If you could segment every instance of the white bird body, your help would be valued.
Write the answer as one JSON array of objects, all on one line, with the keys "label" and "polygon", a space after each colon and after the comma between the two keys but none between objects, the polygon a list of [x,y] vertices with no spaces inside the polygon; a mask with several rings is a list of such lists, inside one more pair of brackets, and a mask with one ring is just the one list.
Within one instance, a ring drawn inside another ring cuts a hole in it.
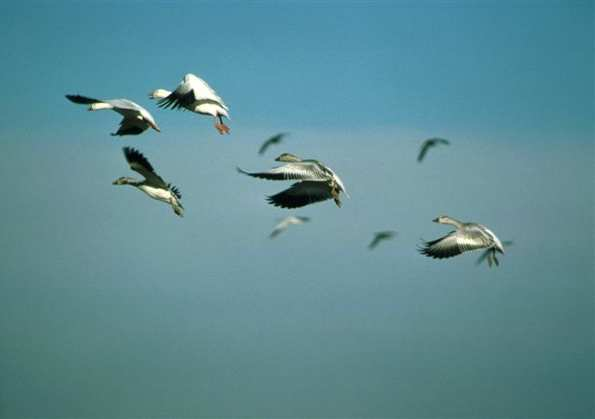
[{"label": "white bird body", "polygon": [[173,92],[163,89],[156,89],[150,94],[150,98],[157,100],[160,107],[165,108],[173,107],[172,109],[184,108],[193,112],[205,115],[212,115],[215,119],[215,126],[221,134],[228,133],[230,129],[223,123],[222,116],[230,120],[229,109],[221,98],[205,81],[190,73],[185,75],[183,79]]},{"label": "white bird body", "polygon": [[496,252],[504,254],[504,247],[501,241],[492,231],[482,224],[472,223],[464,223],[447,216],[441,216],[432,221],[439,223],[453,225],[456,229],[445,236],[435,240],[424,243],[424,246],[419,249],[422,254],[429,257],[441,259],[452,257],[470,251],[481,249],[486,249],[491,251],[491,258],[497,266],[499,263],[496,257]]},{"label": "white bird body", "polygon": [[137,187],[150,197],[157,200],[170,204],[171,204],[175,197],[171,191],[156,187],[145,184],[141,184]]},{"label": "white bird body", "polygon": [[317,160],[303,160],[296,156],[285,152],[274,160],[286,163],[265,172],[247,172],[239,168],[239,172],[253,177],[271,180],[299,180],[289,188],[277,194],[268,197],[268,203],[284,208],[296,208],[333,198],[337,206],[341,207],[340,194],[342,192],[349,196],[341,179],[329,168]]},{"label": "white bird body", "polygon": [[66,95],[67,99],[77,104],[84,104],[89,105],[89,111],[106,110],[113,110],[123,116],[120,126],[117,132],[111,134],[115,136],[130,135],[137,135],[150,128],[160,132],[160,129],[152,116],[146,109],[134,102],[127,99],[121,99],[99,100],[79,95]]}]

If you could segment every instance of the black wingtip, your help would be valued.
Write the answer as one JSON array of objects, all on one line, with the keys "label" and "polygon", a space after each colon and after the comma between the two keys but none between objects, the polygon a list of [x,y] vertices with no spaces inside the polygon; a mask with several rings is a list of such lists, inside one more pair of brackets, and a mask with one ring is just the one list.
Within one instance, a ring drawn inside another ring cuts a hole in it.
[{"label": "black wingtip", "polygon": [[66,94],[65,97],[70,101],[77,104],[85,104],[87,105],[100,102],[99,100],[83,96],[77,94],[77,95]]}]

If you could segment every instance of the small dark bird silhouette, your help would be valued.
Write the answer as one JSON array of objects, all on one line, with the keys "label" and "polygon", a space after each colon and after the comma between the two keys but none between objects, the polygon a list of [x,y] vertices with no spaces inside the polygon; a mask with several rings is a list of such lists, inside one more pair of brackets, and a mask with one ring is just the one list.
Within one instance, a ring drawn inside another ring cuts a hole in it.
[{"label": "small dark bird silhouette", "polygon": [[[495,253],[493,249],[489,249],[485,251],[484,251],[476,261],[476,266],[479,266],[487,257],[489,267],[491,267],[494,263],[497,267],[499,264],[499,260],[495,257]],[[502,241],[502,244],[505,248],[510,246],[513,245],[513,241]]]},{"label": "small dark bird silhouette", "polygon": [[426,140],[423,142],[418,156],[417,161],[420,162],[423,160],[428,151],[431,147],[434,147],[440,144],[447,145],[451,143],[447,140],[442,138],[438,138],[436,137],[434,138],[430,138]]},{"label": "small dark bird silhouette", "polygon": [[374,237],[370,244],[368,246],[369,249],[372,250],[382,241],[391,239],[398,233],[394,231],[382,231],[380,232],[376,232]]},{"label": "small dark bird silhouette", "polygon": [[263,155],[266,151],[271,145],[276,145],[281,143],[283,138],[288,134],[286,133],[280,133],[271,137],[262,144],[258,152],[259,155]]}]

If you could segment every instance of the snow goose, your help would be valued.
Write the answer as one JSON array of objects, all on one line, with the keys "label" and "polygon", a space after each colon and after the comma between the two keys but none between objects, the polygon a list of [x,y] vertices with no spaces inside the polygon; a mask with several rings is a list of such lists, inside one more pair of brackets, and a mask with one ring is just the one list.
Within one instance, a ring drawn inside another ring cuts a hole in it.
[{"label": "snow goose", "polygon": [[341,207],[340,192],[344,192],[348,196],[341,180],[331,169],[316,160],[304,160],[290,153],[283,153],[274,160],[285,163],[267,172],[256,172],[252,173],[245,171],[238,167],[238,171],[249,176],[270,180],[300,180],[286,190],[268,197],[267,201],[272,205],[284,208],[297,208],[329,199],[333,199],[338,207]]},{"label": "snow goose", "polygon": [[424,158],[430,148],[440,145],[440,144],[444,145],[448,145],[451,143],[447,140],[442,138],[429,138],[423,142],[417,159],[418,162],[421,162]]},{"label": "snow goose", "polygon": [[440,216],[432,221],[442,224],[448,224],[454,226],[456,229],[445,236],[435,240],[424,243],[419,249],[420,253],[429,257],[441,259],[455,256],[465,252],[480,249],[487,249],[492,253],[493,261],[498,265],[496,257],[496,252],[504,253],[504,249],[502,243],[494,233],[486,227],[480,224],[474,223],[464,223],[448,216]]},{"label": "snow goose", "polygon": [[276,145],[281,143],[283,136],[284,138],[287,134],[285,133],[280,133],[271,137],[264,142],[261,146],[258,152],[259,155],[263,155],[266,151],[271,145]]},{"label": "snow goose", "polygon": [[[480,265],[487,257],[488,265],[491,268],[494,263],[497,267],[499,265],[499,261],[498,260],[495,256],[495,250],[492,248],[484,251],[476,261],[476,265]],[[513,243],[513,241],[502,241],[502,244],[504,248],[511,246]]]},{"label": "snow goose", "polygon": [[279,222],[274,228],[270,235],[270,239],[277,237],[281,233],[287,229],[291,225],[297,225],[305,223],[310,221],[310,217],[293,216],[289,216]]},{"label": "snow goose", "polygon": [[376,232],[373,239],[368,246],[369,249],[372,250],[382,241],[392,239],[398,233],[394,231],[379,231],[381,232]]},{"label": "snow goose", "polygon": [[92,111],[108,109],[114,110],[123,116],[120,126],[117,132],[110,134],[113,136],[136,135],[140,134],[150,127],[160,133],[160,130],[151,114],[144,108],[134,102],[127,99],[121,99],[99,100],[79,95],[66,95],[67,99],[74,103],[89,105],[88,110]]},{"label": "snow goose", "polygon": [[181,194],[176,187],[164,181],[154,170],[152,166],[142,153],[133,148],[124,147],[123,150],[125,157],[131,169],[142,175],[145,179],[141,181],[127,177],[120,177],[113,182],[114,185],[130,185],[135,187],[142,191],[152,198],[170,204],[176,215],[182,217],[184,208],[181,203]]},{"label": "snow goose", "polygon": [[150,94],[150,98],[155,99],[159,107],[176,109],[183,108],[196,113],[213,116],[215,120],[215,128],[222,134],[228,134],[230,130],[228,126],[223,123],[223,117],[230,119],[228,112],[229,110],[223,101],[209,85],[202,79],[192,74],[186,74],[181,82],[173,92],[168,91],[164,89],[156,89]]}]

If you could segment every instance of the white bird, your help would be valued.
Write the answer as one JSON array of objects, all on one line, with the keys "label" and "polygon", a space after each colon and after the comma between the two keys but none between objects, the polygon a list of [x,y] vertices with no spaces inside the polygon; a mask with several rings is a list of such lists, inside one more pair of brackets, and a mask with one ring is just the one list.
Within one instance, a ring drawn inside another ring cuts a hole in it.
[{"label": "white bird", "polygon": [[310,221],[310,217],[292,216],[288,216],[277,224],[274,228],[270,235],[270,238],[274,238],[287,229],[291,225],[297,225],[305,223]]},{"label": "white bird", "polygon": [[338,207],[341,207],[340,192],[344,192],[348,196],[345,188],[340,178],[329,168],[316,160],[303,160],[296,156],[289,153],[284,153],[274,160],[286,163],[267,172],[258,172],[252,173],[245,171],[238,167],[239,172],[253,177],[271,180],[300,180],[289,188],[277,194],[268,197],[267,201],[273,205],[284,208],[296,208],[333,198]]},{"label": "white bird", "polygon": [[117,132],[111,134],[112,136],[137,135],[145,131],[150,127],[160,133],[160,130],[151,114],[144,108],[134,102],[127,99],[121,99],[99,100],[79,95],[66,95],[67,99],[74,103],[89,105],[88,111],[109,109],[113,110],[123,116],[120,126]]},{"label": "white bird", "polygon": [[182,196],[177,187],[165,182],[155,171],[147,159],[138,150],[128,147],[124,147],[123,150],[125,157],[131,169],[142,175],[145,179],[141,181],[128,177],[120,177],[113,182],[114,185],[130,185],[139,189],[152,198],[170,204],[176,215],[182,217],[184,209],[180,201]]},{"label": "white bird", "polygon": [[395,237],[397,233],[398,232],[392,231],[382,231],[375,233],[375,234],[373,239],[368,246],[370,250],[374,249],[380,242],[385,240],[389,240]]},{"label": "white bird", "polygon": [[228,134],[230,130],[228,126],[224,124],[223,117],[230,119],[228,112],[228,108],[214,90],[202,79],[192,74],[186,74],[181,82],[173,92],[163,89],[155,89],[149,96],[157,101],[158,107],[176,109],[183,108],[196,113],[213,116],[215,120],[215,128],[222,134]]},{"label": "white bird", "polygon": [[419,163],[423,160],[429,149],[436,146],[440,144],[444,145],[448,145],[451,143],[447,140],[442,138],[429,138],[423,142],[417,159]]},{"label": "white bird", "polygon": [[492,254],[493,262],[497,265],[499,264],[495,252],[504,253],[504,249],[502,243],[494,233],[486,227],[480,224],[474,223],[464,223],[447,216],[440,216],[432,221],[437,223],[453,225],[456,229],[445,236],[435,240],[424,243],[419,249],[420,253],[429,257],[441,259],[455,256],[465,252],[480,249],[488,249]]}]

